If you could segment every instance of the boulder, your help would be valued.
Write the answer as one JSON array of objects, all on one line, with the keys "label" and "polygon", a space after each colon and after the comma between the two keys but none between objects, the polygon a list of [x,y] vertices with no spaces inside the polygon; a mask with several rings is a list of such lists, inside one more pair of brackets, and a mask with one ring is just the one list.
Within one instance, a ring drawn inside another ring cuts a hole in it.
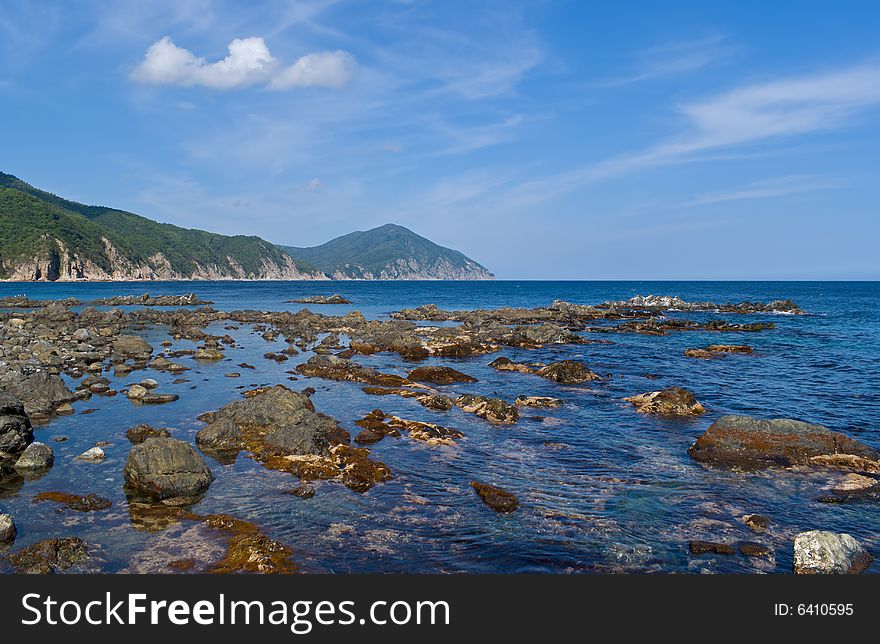
[{"label": "boulder", "polygon": [[700,415],[706,411],[702,404],[697,401],[693,393],[680,387],[671,387],[660,391],[656,391],[625,398],[624,400],[633,404],[639,413],[686,416]]},{"label": "boulder", "polygon": [[538,369],[536,373],[543,378],[563,384],[578,384],[602,378],[600,376],[592,372],[584,363],[573,360],[566,360],[555,362]]},{"label": "boulder", "polygon": [[501,488],[475,481],[471,481],[471,485],[483,502],[492,509],[500,513],[509,513],[514,511],[520,506],[517,497],[513,494]]},{"label": "boulder", "polygon": [[209,487],[213,479],[211,471],[193,447],[182,441],[170,438],[152,437],[133,447],[123,471],[125,481],[129,488],[154,499],[160,500],[182,497],[190,499],[202,495]]},{"label": "boulder", "polygon": [[790,419],[763,420],[745,416],[727,415],[718,419],[702,434],[687,451],[696,461],[751,468],[773,466],[785,466],[808,463],[813,456],[832,454],[847,454],[876,459],[875,450],[838,432],[832,432],[823,426]]},{"label": "boulder", "polygon": [[339,426],[336,420],[323,414],[315,413],[302,413],[268,435],[265,440],[265,444],[268,449],[276,453],[285,455],[298,454],[312,454],[319,455],[326,454],[333,445],[348,442],[349,434]]},{"label": "boulder", "polygon": [[472,413],[493,423],[516,423],[519,419],[519,411],[513,406],[500,399],[470,394],[466,394],[459,397],[456,401],[456,405],[465,412]]},{"label": "boulder", "polygon": [[198,432],[196,436],[197,445],[202,448],[218,450],[238,450],[243,448],[243,433],[235,423],[229,418],[222,418],[213,422]]},{"label": "boulder", "polygon": [[861,545],[858,541],[849,534],[814,530],[797,534],[794,543],[794,573],[799,574],[836,574],[859,573],[869,566],[873,558]]},{"label": "boulder", "polygon": [[426,366],[416,368],[409,373],[408,379],[417,382],[429,382],[442,385],[458,382],[465,382],[470,383],[477,382],[477,379],[447,366]]},{"label": "boulder", "polygon": [[149,393],[148,389],[138,384],[134,384],[129,387],[127,394],[127,398],[134,400],[141,400]]},{"label": "boulder", "polygon": [[15,524],[11,515],[5,514],[0,514],[0,545],[10,544],[14,542],[17,534],[17,530]]},{"label": "boulder", "polygon": [[155,428],[147,424],[140,424],[130,428],[126,432],[126,436],[131,443],[136,445],[142,443],[149,438],[154,437],[170,437],[170,433],[168,429],[164,428]]},{"label": "boulder", "polygon": [[62,404],[71,402],[87,395],[87,392],[73,393],[59,376],[43,369],[29,373],[13,370],[5,372],[0,379],[0,389],[16,397],[23,403],[25,411],[30,418],[49,418],[55,415],[56,411]]},{"label": "boulder", "polygon": [[87,561],[89,557],[87,546],[82,539],[74,537],[47,539],[31,545],[11,555],[10,559],[17,572],[31,574],[50,574],[60,570],[65,570],[77,564]]},{"label": "boulder", "polygon": [[113,349],[115,353],[128,357],[146,357],[153,353],[153,347],[139,336],[131,335],[120,335],[113,343]]},{"label": "boulder", "polygon": [[554,397],[536,396],[518,396],[515,401],[515,406],[522,406],[546,408],[556,408],[560,407],[564,404],[562,400]]},{"label": "boulder", "polygon": [[105,459],[105,451],[100,447],[92,447],[75,458],[78,460],[89,462],[99,462]]},{"label": "boulder", "polygon": [[40,442],[32,442],[24,451],[13,466],[18,470],[43,470],[51,468],[54,463],[54,454],[50,446]]},{"label": "boulder", "polygon": [[16,397],[4,392],[0,391],[0,451],[14,454],[23,451],[33,440],[33,434],[30,421],[25,411],[23,403]]}]

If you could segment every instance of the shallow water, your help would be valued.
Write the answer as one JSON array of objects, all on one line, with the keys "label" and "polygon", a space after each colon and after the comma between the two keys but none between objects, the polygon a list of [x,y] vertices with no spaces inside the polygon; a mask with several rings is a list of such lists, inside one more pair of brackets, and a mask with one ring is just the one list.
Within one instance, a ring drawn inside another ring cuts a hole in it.
[{"label": "shallow water", "polygon": [[[0,297],[21,294],[34,298],[89,300],[112,295],[196,293],[219,309],[312,310],[335,316],[356,309],[375,319],[402,308],[434,303],[445,309],[546,306],[555,298],[586,304],[652,293],[719,302],[792,299],[809,312],[807,316],[687,314],[690,319],[722,318],[738,321],[772,320],[777,328],[759,333],[680,332],[659,337],[630,334],[594,335],[613,344],[554,346],[539,350],[511,349],[469,359],[431,359],[422,364],[448,364],[480,379],[478,383],[438,387],[446,393],[472,392],[513,399],[520,394],[558,396],[567,403],[559,409],[527,409],[517,425],[497,427],[457,409],[436,413],[407,398],[366,396],[359,384],[302,378],[290,383],[287,371],[313,355],[307,351],[280,365],[261,356],[286,345],[267,342],[246,325],[231,333],[241,346],[227,350],[227,360],[206,365],[183,357],[190,383],[171,385],[178,375],[139,371],[114,381],[115,389],[150,376],[160,382],[159,391],[180,393],[180,401],[162,406],[135,406],[123,396],[74,403],[78,412],[91,407],[95,413],[61,417],[36,430],[36,437],[54,448],[57,463],[43,478],[0,490],[0,510],[14,515],[19,531],[16,547],[54,536],[82,536],[91,546],[89,571],[168,571],[167,562],[184,557],[210,561],[220,548],[215,536],[190,523],[151,533],[132,528],[122,485],[122,468],[130,446],[123,432],[141,422],[172,428],[174,436],[194,443],[198,415],[239,398],[239,387],[283,383],[295,388],[315,387],[314,405],[356,433],[354,422],[373,409],[456,428],[466,435],[453,446],[430,446],[406,437],[388,438],[370,447],[375,458],[389,464],[396,478],[359,495],[337,482],[316,482],[317,494],[308,501],[283,493],[297,484],[289,474],[267,470],[243,454],[227,465],[206,457],[216,479],[205,498],[193,508],[197,513],[225,512],[256,523],[265,533],[293,547],[295,561],[307,572],[563,572],[573,571],[790,572],[793,534],[805,529],[826,529],[851,533],[876,553],[880,548],[880,515],[874,502],[829,505],[814,501],[829,476],[788,472],[739,473],[698,465],[685,450],[716,417],[727,413],[796,418],[822,424],[880,448],[880,329],[875,312],[880,283],[772,282],[190,282],[137,284],[0,284]],[[525,363],[578,358],[609,379],[575,387],[562,386],[531,375],[496,371],[486,365],[500,354]],[[709,411],[699,419],[659,419],[637,414],[622,397],[669,386],[690,388]],[[775,548],[772,559],[689,555],[687,541],[693,539],[764,541]],[[111,510],[83,514],[32,501],[37,493],[51,490],[98,494],[114,501]],[[499,516],[481,503],[468,485],[474,478],[509,489],[521,499],[520,511]],[[733,355],[709,361],[684,358],[683,349],[715,343],[751,344],[758,355]],[[283,303],[291,298],[336,292],[350,298],[352,305],[310,306]],[[405,374],[412,367],[393,353],[356,358],[389,373]],[[101,464],[76,463],[74,457],[103,439],[113,443]],[[753,534],[739,518],[752,511],[770,516],[775,524],[769,533]],[[156,347],[169,336],[163,327],[139,333]],[[234,366],[243,360],[257,366],[256,372]],[[241,372],[241,379],[223,377],[229,371]]]}]

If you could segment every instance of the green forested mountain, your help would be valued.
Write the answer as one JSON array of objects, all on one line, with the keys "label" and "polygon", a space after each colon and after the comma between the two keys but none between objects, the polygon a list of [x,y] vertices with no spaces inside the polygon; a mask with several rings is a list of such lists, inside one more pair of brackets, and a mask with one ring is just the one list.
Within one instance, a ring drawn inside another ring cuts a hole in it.
[{"label": "green forested mountain", "polygon": [[306,263],[295,261],[273,244],[254,236],[228,236],[159,223],[132,213],[105,207],[84,205],[38,189],[9,174],[0,173],[0,279],[131,279],[256,278],[298,279],[323,276]]},{"label": "green forested mountain", "polygon": [[315,266],[329,276],[336,279],[490,279],[494,276],[484,267],[458,251],[440,246],[402,226],[387,224],[367,231],[357,231],[334,239],[319,246],[304,248],[282,246],[291,256]]}]

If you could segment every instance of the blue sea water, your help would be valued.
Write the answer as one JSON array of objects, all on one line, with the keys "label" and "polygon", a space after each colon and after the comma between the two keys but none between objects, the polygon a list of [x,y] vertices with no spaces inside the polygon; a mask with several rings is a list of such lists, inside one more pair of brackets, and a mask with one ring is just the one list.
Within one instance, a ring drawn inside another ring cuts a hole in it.
[{"label": "blue sea water", "polygon": [[[219,309],[298,310],[285,299],[339,292],[354,304],[307,307],[332,316],[355,310],[381,320],[394,310],[431,303],[447,309],[544,306],[557,299],[586,304],[652,294],[718,302],[795,300],[809,315],[670,314],[681,317],[775,322],[776,329],[755,333],[680,332],[658,337],[632,334],[596,335],[613,343],[547,347],[539,350],[503,349],[498,354],[462,359],[430,359],[426,364],[448,364],[480,379],[478,383],[443,386],[448,393],[473,392],[512,400],[519,395],[557,396],[566,402],[560,409],[526,410],[517,425],[497,427],[459,410],[434,412],[407,398],[366,396],[359,385],[303,378],[290,383],[288,370],[313,355],[308,351],[281,364],[261,358],[266,351],[279,350],[245,325],[233,333],[241,347],[228,350],[228,359],[215,364],[188,362],[187,384],[170,384],[177,376],[150,371],[134,373],[113,383],[116,388],[149,376],[158,379],[161,391],[180,393],[180,401],[165,405],[135,407],[122,396],[75,403],[76,409],[95,408],[96,412],[58,418],[36,430],[37,439],[54,446],[57,464],[46,476],[0,491],[0,511],[13,514],[20,530],[16,548],[52,536],[81,536],[91,545],[90,571],[168,571],[167,562],[178,558],[211,559],[220,547],[210,534],[186,523],[153,533],[132,528],[122,487],[122,469],[129,447],[123,432],[137,422],[169,427],[176,437],[192,442],[201,425],[195,416],[239,398],[238,386],[284,383],[296,388],[315,387],[314,404],[356,434],[354,422],[373,409],[457,428],[466,434],[455,446],[431,446],[406,438],[387,438],[371,447],[374,456],[391,467],[395,478],[360,495],[335,482],[318,483],[315,498],[304,500],[284,493],[296,485],[290,475],[265,469],[242,454],[231,464],[206,458],[217,479],[194,512],[225,512],[252,521],[272,537],[292,546],[296,562],[307,572],[791,572],[793,535],[805,529],[825,529],[849,533],[880,555],[880,514],[875,501],[827,505],[816,500],[833,475],[828,472],[772,470],[746,473],[699,465],[685,450],[720,414],[737,413],[769,418],[788,417],[819,423],[880,448],[880,282],[485,282],[247,282],[0,284],[0,296],[24,294],[32,298],[88,300],[122,294],[177,294],[193,291]],[[562,386],[530,375],[496,371],[486,365],[500,354],[525,363],[577,358],[608,378],[579,386]],[[671,386],[686,386],[709,410],[701,418],[677,420],[639,415],[622,397]],[[49,490],[99,494],[114,501],[111,510],[84,514],[33,501],[36,493]],[[750,558],[738,555],[689,555],[688,540],[759,541],[774,548],[772,558]],[[497,515],[481,503],[468,485],[474,478],[517,493],[522,507],[511,515]],[[684,358],[683,349],[718,343],[753,345],[756,353],[706,361]],[[391,353],[357,358],[384,371],[404,375],[412,366]],[[103,464],[87,464],[72,460],[97,441],[112,441]],[[769,532],[753,533],[740,519],[747,513],[767,514],[773,522]],[[139,333],[156,346],[169,335],[158,326]],[[242,360],[258,366],[255,373],[233,367]],[[233,370],[244,372],[239,380],[223,377]]]}]

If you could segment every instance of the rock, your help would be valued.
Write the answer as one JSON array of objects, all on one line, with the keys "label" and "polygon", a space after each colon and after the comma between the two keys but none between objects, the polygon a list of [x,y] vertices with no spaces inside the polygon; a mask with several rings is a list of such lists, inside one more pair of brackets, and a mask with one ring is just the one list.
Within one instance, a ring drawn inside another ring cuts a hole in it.
[{"label": "rock", "polygon": [[880,498],[880,481],[875,478],[856,473],[850,472],[827,488],[829,493],[818,498],[820,502],[835,503],[840,503],[855,500],[869,499],[874,500]]},{"label": "rock", "polygon": [[147,357],[153,353],[153,347],[140,337],[133,335],[120,335],[113,343],[113,349],[115,353],[129,357]]},{"label": "rock", "polygon": [[91,339],[91,333],[87,330],[89,329],[81,328],[75,331],[72,335],[72,340],[79,342],[85,342]]},{"label": "rock", "polygon": [[757,542],[745,541],[737,543],[737,548],[742,555],[752,557],[768,557],[774,552],[769,546]]},{"label": "rock", "polygon": [[213,479],[211,471],[193,447],[184,442],[170,438],[152,437],[132,448],[123,472],[126,483],[130,488],[154,499],[161,500],[177,497],[195,498],[203,494],[209,487]]},{"label": "rock", "polygon": [[340,304],[351,304],[351,301],[338,294],[334,294],[330,296],[319,295],[285,301],[288,303],[317,304],[323,305]]},{"label": "rock", "polygon": [[869,566],[873,558],[861,545],[858,541],[849,534],[814,530],[800,533],[794,539],[794,573],[799,574],[840,574],[861,572]]},{"label": "rock", "polygon": [[727,354],[733,353],[740,354],[753,354],[753,348],[747,345],[711,345],[701,349],[690,348],[685,350],[684,355],[687,357],[703,359],[709,359],[717,357],[721,357]]},{"label": "rock", "polygon": [[86,544],[82,539],[73,537],[42,540],[19,551],[10,556],[10,560],[17,572],[31,574],[50,574],[60,570],[66,570],[89,559],[88,549]]},{"label": "rock", "polygon": [[520,506],[517,497],[513,494],[507,491],[497,487],[475,481],[471,481],[471,485],[483,502],[492,509],[500,513],[509,513],[514,511]]},{"label": "rock", "polygon": [[303,483],[298,486],[290,491],[289,493],[294,496],[301,498],[306,499],[314,497],[315,493],[315,489],[313,485],[307,483]]},{"label": "rock", "polygon": [[213,422],[198,432],[196,436],[196,441],[199,447],[217,450],[239,450],[244,447],[243,442],[244,438],[242,432],[234,422],[228,418],[222,418]]},{"label": "rock", "polygon": [[536,370],[524,364],[514,362],[506,357],[500,357],[489,363],[489,366],[500,371],[512,371],[522,373],[535,373]]},{"label": "rock", "polygon": [[32,421],[37,418],[50,418],[54,416],[57,407],[89,395],[82,392],[74,394],[59,376],[43,369],[30,373],[24,373],[20,371],[11,370],[4,373],[0,377],[0,389],[14,396],[23,403],[25,411]]},{"label": "rock", "polygon": [[5,514],[0,514],[0,545],[5,545],[12,544],[15,540],[17,534],[17,530],[15,524],[11,515]]},{"label": "rock", "polygon": [[519,419],[519,411],[513,406],[500,399],[470,394],[466,394],[459,397],[456,401],[456,405],[465,412],[472,413],[491,422],[502,424],[516,423]]},{"label": "rock", "polygon": [[25,411],[23,403],[13,395],[0,391],[0,452],[6,452],[12,454],[21,453],[33,440],[33,433],[30,421]]},{"label": "rock", "polygon": [[226,355],[218,349],[210,348],[199,348],[193,356],[193,359],[205,361],[215,361],[222,360]]},{"label": "rock", "polygon": [[573,360],[565,360],[549,364],[537,370],[537,375],[550,380],[563,384],[578,384],[602,378],[591,371],[584,363]]},{"label": "rock", "polygon": [[76,460],[80,460],[90,462],[98,462],[104,460],[105,456],[104,450],[100,447],[93,447],[76,457]]},{"label": "rock", "polygon": [[671,387],[666,389],[624,398],[624,400],[631,403],[635,406],[638,413],[687,416],[703,414],[706,410],[696,399],[693,393],[685,389],[677,387]]},{"label": "rock", "polygon": [[699,555],[708,553],[730,555],[736,552],[735,547],[729,544],[708,541],[696,540],[689,541],[689,549],[692,554]]},{"label": "rock", "polygon": [[758,514],[749,514],[742,517],[743,521],[748,527],[757,532],[761,531],[765,531],[769,528],[770,520],[768,517]]},{"label": "rock", "polygon": [[523,406],[545,408],[557,408],[563,406],[563,401],[557,398],[540,396],[518,396],[514,403],[517,406]]},{"label": "rock", "polygon": [[465,382],[470,383],[477,382],[477,379],[447,366],[424,366],[412,370],[408,375],[408,379],[417,382],[429,382],[442,385],[451,384],[457,382]]},{"label": "rock", "polygon": [[154,389],[158,387],[158,383],[155,379],[150,378],[142,380],[139,384],[140,386],[147,389]]},{"label": "rock", "polygon": [[368,458],[369,450],[362,448],[357,448],[346,445],[335,445],[331,450],[332,458],[336,465],[342,468],[341,478],[344,485],[357,492],[362,493],[367,491],[377,484],[392,479],[391,469],[383,463]]},{"label": "rock", "polygon": [[150,392],[146,388],[138,384],[134,384],[129,387],[127,394],[127,398],[134,400],[142,400]]},{"label": "rock", "polygon": [[787,419],[764,420],[743,416],[730,415],[719,418],[696,441],[687,451],[696,461],[751,468],[773,466],[785,466],[808,463],[813,456],[832,454],[850,454],[876,460],[875,450],[840,433],[830,431],[824,426]]},{"label": "rock", "polygon": [[15,469],[20,470],[42,470],[51,468],[54,463],[54,454],[50,446],[40,442],[32,442],[24,451],[14,465]]},{"label": "rock", "polygon": [[149,438],[154,437],[162,437],[167,438],[171,435],[168,429],[164,428],[155,428],[147,424],[140,424],[130,428],[126,432],[126,436],[132,444],[137,445],[142,443]]},{"label": "rock", "polygon": [[75,413],[74,407],[69,403],[64,403],[56,409],[56,415],[70,415]]},{"label": "rock", "polygon": [[69,509],[82,512],[87,512],[98,511],[110,508],[112,505],[111,501],[93,494],[83,496],[59,492],[41,492],[35,496],[34,502],[50,501],[60,503]]},{"label": "rock", "polygon": [[417,396],[416,400],[426,408],[438,411],[448,411],[452,409],[454,405],[454,401],[450,397],[440,394],[430,394],[426,395]]},{"label": "rock", "polygon": [[163,404],[173,402],[179,400],[179,395],[175,394],[149,393],[139,399],[140,402],[144,404]]}]

